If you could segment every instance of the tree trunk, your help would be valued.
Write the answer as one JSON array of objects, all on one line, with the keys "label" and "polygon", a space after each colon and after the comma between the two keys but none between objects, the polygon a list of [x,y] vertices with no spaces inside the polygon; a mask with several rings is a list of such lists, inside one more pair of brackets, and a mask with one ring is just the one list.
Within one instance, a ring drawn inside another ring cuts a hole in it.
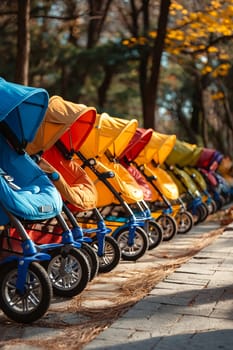
[{"label": "tree trunk", "polygon": [[28,85],[29,69],[30,44],[30,22],[29,24],[30,18],[30,0],[18,0],[18,20],[17,43],[17,51],[16,64],[15,81],[20,84],[24,85]]},{"label": "tree trunk", "polygon": [[[160,5],[160,11],[158,23],[157,34],[152,51],[152,62],[151,67],[150,74],[148,74],[148,70],[149,60],[144,57],[142,59],[146,65],[142,64],[141,63],[139,72],[140,76],[140,83],[142,100],[142,104],[144,123],[144,128],[151,128],[156,129],[156,123],[155,114],[157,94],[158,91],[159,75],[161,63],[161,59],[163,51],[166,34],[167,23],[168,21],[169,9],[171,1],[169,0],[161,0]],[[144,72],[147,70],[147,73]]]},{"label": "tree trunk", "polygon": [[106,101],[107,93],[108,90],[110,85],[111,85],[112,79],[114,75],[114,68],[111,66],[105,66],[104,68],[105,74],[104,78],[101,84],[98,89],[98,104],[100,109],[103,109]]}]

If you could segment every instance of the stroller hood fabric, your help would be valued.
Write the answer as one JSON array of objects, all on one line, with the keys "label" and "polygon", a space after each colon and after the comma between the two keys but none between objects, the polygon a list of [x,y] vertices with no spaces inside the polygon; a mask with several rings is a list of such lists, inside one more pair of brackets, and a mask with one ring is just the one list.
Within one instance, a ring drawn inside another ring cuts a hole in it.
[{"label": "stroller hood fabric", "polygon": [[170,165],[177,165],[181,167],[188,165],[193,166],[195,166],[202,152],[203,147],[199,147],[195,144],[190,144],[186,142],[178,140],[176,140],[174,147],[171,152],[168,156],[166,160],[166,163]]},{"label": "stroller hood fabric", "polygon": [[170,135],[159,133],[154,131],[149,141],[142,151],[140,153],[135,159],[135,161],[138,165],[145,164],[146,164],[152,161],[152,158],[156,163],[157,164],[163,164],[163,163],[173,148],[176,140],[176,135]]},{"label": "stroller hood fabric", "polygon": [[133,137],[130,142],[121,154],[120,153],[119,159],[121,160],[125,159],[128,162],[132,162],[140,153],[148,143],[150,140],[154,131],[152,130],[154,129],[145,129],[137,128],[137,129]]},{"label": "stroller hood fabric", "polygon": [[199,158],[196,165],[198,167],[212,170],[216,170],[218,166],[221,162],[223,158],[223,154],[222,154],[218,151],[214,149],[207,148],[203,148]]},{"label": "stroller hood fabric", "polygon": [[[70,151],[71,146],[70,142],[73,141],[72,147],[75,149],[79,148],[79,144],[82,144],[83,141],[92,128],[96,117],[96,109],[93,107],[88,107],[82,104],[78,104],[65,100],[59,96],[52,96],[49,100],[48,108],[43,122],[40,127],[32,144],[28,145],[27,150],[29,154],[34,154],[39,152],[48,150],[51,147],[62,137],[63,142]],[[78,120],[78,124],[74,122]]]},{"label": "stroller hood fabric", "polygon": [[4,79],[0,79],[0,94],[2,103],[0,113],[0,147],[1,151],[0,158],[0,201],[1,205],[0,216],[0,225],[7,224],[10,220],[7,211],[21,219],[30,220],[42,220],[54,217],[62,211],[62,201],[58,192],[46,175],[35,163],[23,149],[28,141],[32,141],[43,118],[48,104],[48,95],[46,90],[22,86],[12,83],[8,83]]},{"label": "stroller hood fabric", "polygon": [[85,141],[85,143],[81,146],[80,150],[86,158],[96,157],[101,158],[108,149],[111,152],[113,156],[119,156],[129,142],[133,136],[136,130],[138,123],[136,119],[128,120],[117,118],[111,117],[107,113],[97,114],[96,122],[94,127]]},{"label": "stroller hood fabric", "polygon": [[21,147],[24,148],[28,142],[32,141],[43,118],[48,105],[48,95],[47,91],[41,88],[36,88],[20,85],[6,81],[2,78],[0,78],[0,96],[2,102],[0,108],[0,122],[4,121],[14,134],[19,142]]},{"label": "stroller hood fabric", "polygon": [[72,150],[79,150],[80,145],[82,144],[91,130],[94,124],[96,116],[96,108],[88,107],[65,100],[61,97],[57,96],[53,96],[49,101],[48,109],[42,124],[35,139],[28,147],[29,153],[37,152],[42,149],[44,151],[43,156],[38,165],[45,171],[49,173],[57,172],[60,177],[53,182],[64,200],[68,201],[71,209],[78,211],[92,209],[96,206],[96,201],[97,193],[94,184],[81,167],[73,156],[70,155],[67,160],[66,155],[61,152],[56,145],[59,139],[65,148],[65,152],[72,152]]}]

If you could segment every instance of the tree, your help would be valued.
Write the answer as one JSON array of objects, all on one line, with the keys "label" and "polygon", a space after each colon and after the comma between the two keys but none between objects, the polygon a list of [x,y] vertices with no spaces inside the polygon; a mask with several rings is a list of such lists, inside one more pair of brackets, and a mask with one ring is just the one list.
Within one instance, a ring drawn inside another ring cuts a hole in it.
[{"label": "tree", "polygon": [[17,34],[17,54],[16,61],[15,80],[16,82],[24,85],[28,85],[29,71],[30,49],[30,0],[18,0],[18,8],[17,21],[18,25]]},{"label": "tree", "polygon": [[138,74],[143,116],[145,129],[150,127],[157,128],[155,115],[156,107],[156,102],[158,90],[160,68],[162,55],[164,47],[168,22],[169,10],[171,2],[170,0],[166,0],[160,1],[160,4],[158,12],[158,23],[152,31],[151,20],[152,14],[154,15],[153,11],[151,11],[151,5],[150,0],[143,0],[140,5],[136,0],[130,0],[131,10],[128,15],[131,15],[131,23],[128,23],[127,15],[122,16],[126,26],[131,32],[132,38],[129,40],[124,40],[123,44],[128,45],[133,50],[138,49]]}]

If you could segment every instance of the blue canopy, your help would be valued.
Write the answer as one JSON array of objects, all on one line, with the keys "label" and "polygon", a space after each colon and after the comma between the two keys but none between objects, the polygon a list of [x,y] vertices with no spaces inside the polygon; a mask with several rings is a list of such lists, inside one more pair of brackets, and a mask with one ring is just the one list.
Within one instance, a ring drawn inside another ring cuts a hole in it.
[{"label": "blue canopy", "polygon": [[[48,177],[30,157],[27,153],[21,155],[14,151],[14,150],[0,133],[0,147],[1,151],[0,155],[0,226],[10,222],[8,217],[2,208],[3,207],[7,210],[21,219],[32,220],[43,220],[55,217],[62,209],[62,200],[59,193]],[[13,189],[2,173],[3,171],[13,179],[14,188]]]},{"label": "blue canopy", "polygon": [[13,132],[22,146],[23,148],[29,142],[33,141],[38,128],[44,117],[48,104],[49,97],[47,91],[42,88],[37,88],[25,86],[9,82],[0,77],[0,122],[4,121]]},{"label": "blue canopy", "polygon": [[[36,133],[44,117],[48,104],[49,97],[47,91],[41,88],[35,88],[7,82],[2,78],[0,78],[0,179],[0,225],[4,225],[9,222],[9,218],[6,212],[7,211],[24,220],[43,220],[55,217],[62,209],[62,199],[56,188],[46,175],[24,150],[27,143],[33,141]],[[8,175],[12,178],[13,182],[9,182],[7,177]],[[19,153],[17,148],[21,149],[24,151]]]}]

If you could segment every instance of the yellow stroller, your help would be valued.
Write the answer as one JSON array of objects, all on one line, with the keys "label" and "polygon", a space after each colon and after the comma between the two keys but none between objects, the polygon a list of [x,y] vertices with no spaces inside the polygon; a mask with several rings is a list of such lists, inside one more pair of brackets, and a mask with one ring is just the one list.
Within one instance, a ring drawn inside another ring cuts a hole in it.
[{"label": "yellow stroller", "polygon": [[[65,148],[69,151],[71,146],[78,149],[92,129],[95,122],[96,112],[94,108],[64,100],[59,96],[50,97],[48,109],[43,122],[34,140],[28,147],[28,153],[36,155],[40,154],[44,157],[39,159],[39,164],[44,171],[51,174],[57,174],[56,178],[52,179],[55,185],[61,194],[63,199],[63,211],[70,225],[75,240],[81,240],[84,247],[90,253],[87,243],[95,250],[99,259],[98,268],[96,268],[96,263],[95,258],[91,255],[93,270],[93,276],[96,272],[109,272],[120,262],[120,249],[113,237],[109,235],[111,230],[106,227],[102,218],[96,208],[97,198],[97,191],[92,181],[76,160],[72,156],[66,157],[55,144],[60,138]],[[82,229],[77,220],[78,213],[94,210],[97,217],[97,223],[92,230]],[[74,140],[71,138],[73,133],[78,137]]]},{"label": "yellow stroller", "polygon": [[166,159],[166,163],[172,171],[170,173],[173,177],[177,184],[182,197],[186,203],[188,209],[192,214],[194,218],[195,224],[204,221],[208,215],[210,211],[210,207],[212,202],[211,198],[207,194],[204,184],[201,177],[198,173],[194,174],[194,170],[190,170],[195,167],[202,153],[203,148],[198,146],[195,144],[191,144],[177,139],[175,145],[172,151]]},{"label": "yellow stroller", "polygon": [[134,204],[143,200],[143,191],[134,179],[124,167],[117,162],[110,161],[106,156],[104,152],[109,152],[112,154],[120,154],[125,145],[129,142],[138,125],[135,119],[128,121],[118,118],[111,117],[106,113],[98,114],[95,126],[81,147],[79,152],[75,152],[82,162],[82,165],[95,184],[98,194],[98,199],[97,206],[101,212],[105,220],[106,225],[112,228],[112,234],[120,246],[123,259],[133,261],[139,259],[149,247],[148,235],[144,225],[148,224],[150,231],[161,229],[154,220],[147,222],[141,217],[136,217],[131,207]]},{"label": "yellow stroller", "polygon": [[[146,144],[143,140],[144,135],[148,134],[148,130],[138,128],[137,132],[126,150],[121,156],[122,161],[126,163],[131,163],[133,162],[147,180],[152,192],[152,197],[148,203],[153,217],[155,217],[163,228],[164,240],[169,240],[173,238],[177,232],[182,233],[186,233],[192,228],[193,222],[191,214],[185,210],[183,203],[180,202],[179,194],[177,186],[165,170],[160,167],[173,147],[176,138],[175,135],[166,135],[152,131],[151,137]],[[140,142],[144,142],[144,147],[140,148]]]}]

